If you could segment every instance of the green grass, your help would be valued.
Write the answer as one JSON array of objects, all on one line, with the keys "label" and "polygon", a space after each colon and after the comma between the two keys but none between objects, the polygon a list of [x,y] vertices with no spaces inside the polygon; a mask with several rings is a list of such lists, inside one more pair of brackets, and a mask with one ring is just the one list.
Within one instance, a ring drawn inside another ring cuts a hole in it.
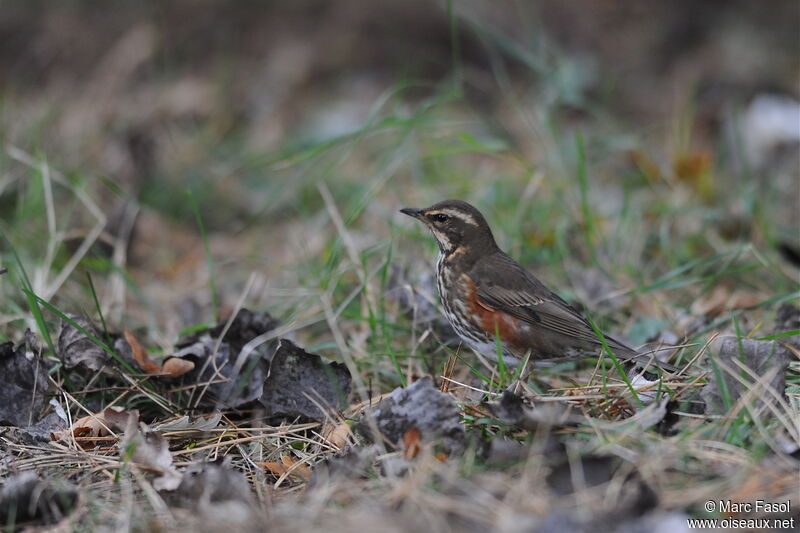
[{"label": "green grass", "polygon": [[[223,146],[207,131],[190,140],[196,155],[176,162],[176,174],[192,177],[191,193],[176,185],[146,184],[138,197],[164,228],[188,234],[203,261],[175,275],[159,254],[174,251],[156,235],[135,235],[135,244],[151,244],[146,257],[129,257],[129,264],[117,265],[93,246],[51,297],[41,297],[41,288],[69,263],[75,244],[65,236],[87,234],[83,195],[99,198],[110,191],[118,198],[136,200],[115,183],[87,168],[69,166],[59,143],[49,140],[19,148],[48,163],[28,165],[4,152],[0,164],[11,176],[0,191],[0,265],[10,269],[0,280],[0,339],[19,341],[30,324],[47,346],[45,357],[56,365],[58,322],[67,322],[113,356],[117,373],[138,374],[108,343],[111,330],[144,328],[153,353],[166,353],[177,337],[205,328],[218,311],[236,301],[244,281],[255,270],[260,280],[245,306],[268,311],[285,322],[305,348],[354,366],[368,399],[426,375],[440,376],[448,358],[455,356],[457,377],[477,389],[469,394],[453,385],[466,425],[486,439],[507,438],[538,446],[537,436],[505,426],[481,412],[481,401],[491,400],[523,375],[524,365],[508,366],[497,343],[497,366],[485,367],[464,347],[444,345],[431,323],[413,324],[410,310],[399,305],[397,279],[421,289],[423,277],[433,272],[436,249],[431,236],[396,213],[399,208],[458,197],[475,203],[486,215],[503,247],[564,297],[578,301],[592,291],[578,280],[588,271],[599,271],[618,292],[616,300],[582,301],[622,384],[612,378],[603,360],[598,363],[599,390],[593,385],[593,361],[564,363],[537,371],[527,385],[537,394],[551,399],[571,394],[583,398],[572,405],[607,421],[617,421],[644,404],[600,330],[645,341],[668,329],[699,347],[681,349],[677,362],[691,361],[712,331],[723,330],[744,337],[779,341],[800,331],[767,332],[779,303],[800,301],[800,289],[773,247],[782,221],[772,219],[772,203],[790,201],[771,189],[756,194],[746,175],[736,177],[744,187],[716,184],[711,198],[703,198],[692,183],[677,182],[665,166],[653,175],[625,161],[632,150],[669,162],[679,154],[664,151],[672,134],[681,150],[691,150],[695,115],[691,109],[679,117],[677,131],[658,130],[646,139],[637,126],[606,119],[610,112],[581,92],[570,76],[542,80],[542,100],[533,114],[509,85],[498,79],[507,113],[520,119],[509,135],[463,101],[458,33],[452,32],[455,76],[423,98],[411,96],[421,85],[405,81],[386,91],[358,130],[324,140],[290,139],[270,153],[254,153],[236,131]],[[618,446],[650,461],[651,449],[666,451],[651,471],[665,490],[674,492],[725,479],[719,472],[731,466],[715,454],[741,454],[755,462],[771,450],[770,433],[782,428],[774,419],[743,408],[736,414],[703,420],[684,418],[676,436],[666,437],[651,431],[612,433],[589,424],[562,430],[582,452],[594,453]],[[109,388],[120,384],[108,376],[96,376],[98,393],[70,389],[72,373],[57,365],[50,376],[86,404],[105,405],[117,401],[157,419],[167,410],[143,393],[122,395]],[[721,286],[750,291],[761,298],[756,305],[708,317],[692,317],[692,305]],[[536,73],[551,73],[559,58],[547,45],[524,47],[486,28],[483,35]],[[683,397],[683,387],[707,370],[720,385],[726,411],[737,407],[715,356],[706,354],[678,385],[659,384],[656,393]],[[745,205],[753,228],[745,238],[725,240],[716,229],[733,204]],[[290,441],[270,441],[266,453],[279,455],[288,449],[324,458],[309,433]],[[103,314],[115,276],[131,296],[117,318]],[[202,323],[184,323],[179,315],[182,303],[200,300],[208,291],[211,309],[203,309]],[[457,463],[463,476],[498,472],[471,450]],[[102,337],[84,330],[66,315],[89,308],[102,325]],[[561,92],[589,117],[575,129],[562,116]],[[796,369],[787,375],[791,405],[797,407],[800,382]],[[42,169],[53,167],[67,176],[55,189]],[[718,173],[734,165],[723,152],[715,154]],[[222,181],[208,168],[213,160],[230,170]],[[162,401],[172,410],[185,398],[177,393]],[[206,288],[193,283],[204,266],[209,276]],[[517,462],[509,471],[521,478],[528,474]],[[147,382],[144,390],[161,394],[160,384]],[[128,478],[121,468],[114,479]]]}]

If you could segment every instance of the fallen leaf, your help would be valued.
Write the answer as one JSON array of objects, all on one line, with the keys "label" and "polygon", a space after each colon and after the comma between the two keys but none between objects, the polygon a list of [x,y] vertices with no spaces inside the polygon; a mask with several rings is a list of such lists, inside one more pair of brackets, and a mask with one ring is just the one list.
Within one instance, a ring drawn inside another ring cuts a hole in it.
[{"label": "fallen leaf", "polygon": [[[99,370],[111,356],[84,333],[69,322],[63,321],[57,344],[57,351],[66,368],[73,368],[79,365],[94,371]],[[67,315],[72,321],[94,337],[98,336],[97,331],[87,319],[74,315]]]},{"label": "fallen leaf", "polygon": [[107,408],[101,412],[85,416],[73,422],[72,427],[68,430],[54,432],[50,435],[52,440],[69,440],[69,432],[71,432],[73,437],[79,440],[79,444],[82,448],[87,449],[93,448],[97,443],[91,439],[105,437],[111,434],[110,430],[125,430],[129,416],[134,416],[138,419],[138,413],[135,411],[129,412],[117,407]]},{"label": "fallen leaf", "polygon": [[38,353],[28,349],[26,342],[15,348],[11,342],[0,343],[0,374],[3,380],[0,390],[0,425],[11,425],[21,427],[27,427],[37,422],[43,409],[48,388],[47,366]]},{"label": "fallen leaf", "polygon": [[[465,435],[460,412],[449,395],[440,392],[433,384],[431,378],[427,377],[417,381],[405,388],[398,388],[365,415],[357,427],[358,431],[372,441],[383,440],[401,449],[403,438],[411,427],[416,428],[427,443],[439,439],[446,453],[459,453],[465,446]],[[374,435],[374,429],[378,429],[379,435]]]},{"label": "fallen leaf", "polygon": [[258,399],[262,396],[268,369],[268,361],[275,349],[276,341],[252,342],[272,330],[280,323],[267,313],[255,313],[247,309],[240,309],[230,324],[225,321],[212,328],[200,330],[180,339],[176,345],[177,351],[165,361],[164,371],[181,377],[180,383],[185,386],[211,382],[200,397],[199,404],[216,408],[236,408]]},{"label": "fallen leaf", "polygon": [[208,431],[217,427],[222,417],[222,413],[218,411],[208,415],[203,415],[193,418],[185,415],[173,420],[156,425],[152,430],[161,432],[174,431]]},{"label": "fallen leaf", "polygon": [[161,370],[163,377],[174,378],[185,374],[191,371],[195,368],[195,364],[191,361],[175,357],[168,357],[163,364]]},{"label": "fallen leaf", "polygon": [[[765,392],[764,387],[770,387],[778,397],[784,397],[786,372],[790,358],[790,351],[780,341],[762,341],[744,338],[740,339],[734,336],[716,338],[711,345],[709,354],[710,364],[709,380],[701,392],[701,397],[705,400],[708,414],[725,414],[744,394],[751,394],[751,405],[757,408],[765,402],[775,402],[774,396]],[[756,394],[750,393],[755,385],[762,389]],[[749,369],[753,376],[741,369],[740,364]],[[764,409],[764,415],[768,416],[770,411]],[[740,380],[744,381],[747,385],[742,384]],[[764,381],[769,373],[769,379]],[[756,379],[761,380],[756,385]]]},{"label": "fallen leaf", "polygon": [[692,314],[699,316],[717,316],[732,309],[744,309],[752,307],[762,302],[764,298],[760,295],[752,291],[736,290],[731,290],[724,286],[717,286],[712,292],[704,297],[698,299],[693,302],[691,309]]},{"label": "fallen leaf", "polygon": [[159,374],[161,371],[161,366],[154,362],[150,357],[147,351],[138,341],[130,330],[126,328],[124,331],[124,337],[130,346],[131,348],[134,359],[138,365],[145,373],[152,374]]},{"label": "fallen leaf", "polygon": [[108,435],[110,433],[106,428],[106,422],[97,415],[88,415],[79,419],[72,425],[71,430],[74,437],[95,437]]},{"label": "fallen leaf", "polygon": [[120,407],[110,407],[105,409],[104,409],[100,416],[101,419],[106,421],[107,425],[115,430],[124,431],[127,426],[129,418],[134,417],[138,422],[139,416],[137,410],[127,411]]},{"label": "fallen leaf", "polygon": [[346,422],[341,422],[337,424],[327,424],[321,433],[326,442],[337,449],[341,449],[347,445],[350,441],[352,436],[352,432],[351,425]]},{"label": "fallen leaf", "polygon": [[291,473],[300,477],[305,481],[309,480],[312,472],[310,467],[304,463],[298,463],[298,461],[287,455],[281,457],[282,462],[288,471],[291,470]]},{"label": "fallen leaf", "polygon": [[132,355],[137,364],[145,373],[157,375],[164,378],[173,378],[185,374],[194,369],[194,362],[176,357],[169,357],[161,364],[154,361],[150,356],[148,352],[138,341],[132,332],[127,327],[124,331],[124,337],[131,349]]},{"label": "fallen leaf", "polygon": [[419,452],[421,448],[420,441],[421,443],[421,436],[419,431],[414,426],[408,429],[403,437],[403,445],[404,443],[403,454],[404,458],[409,459],[413,459]]},{"label": "fallen leaf", "polygon": [[302,417],[313,420],[324,420],[334,412],[345,408],[350,391],[351,376],[345,365],[335,362],[325,363],[319,355],[309,353],[286,339],[280,339],[278,347],[270,364],[268,376],[264,383],[263,393],[259,400],[264,407],[268,417]]},{"label": "fallen leaf", "polygon": [[119,442],[120,455],[126,457],[133,462],[158,471],[161,475],[153,480],[153,487],[160,491],[164,490],[169,491],[174,490],[180,485],[182,476],[173,465],[168,443],[162,435],[149,429],[145,424],[138,422],[138,412],[134,410],[130,412],[135,415],[128,418],[123,439]]},{"label": "fallen leaf", "polygon": [[311,468],[304,464],[297,464],[297,461],[289,456],[281,456],[281,462],[256,462],[255,464],[264,468],[277,477],[281,477],[288,472],[290,476],[300,481],[310,481],[312,473]]}]

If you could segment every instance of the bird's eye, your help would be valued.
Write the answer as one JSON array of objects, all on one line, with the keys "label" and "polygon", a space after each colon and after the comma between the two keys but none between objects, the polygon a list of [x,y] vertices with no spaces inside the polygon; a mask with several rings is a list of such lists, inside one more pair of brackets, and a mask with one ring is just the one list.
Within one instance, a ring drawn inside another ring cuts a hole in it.
[{"label": "bird's eye", "polygon": [[443,222],[447,221],[450,217],[449,216],[445,214],[440,213],[438,214],[433,215],[433,218],[438,222]]}]

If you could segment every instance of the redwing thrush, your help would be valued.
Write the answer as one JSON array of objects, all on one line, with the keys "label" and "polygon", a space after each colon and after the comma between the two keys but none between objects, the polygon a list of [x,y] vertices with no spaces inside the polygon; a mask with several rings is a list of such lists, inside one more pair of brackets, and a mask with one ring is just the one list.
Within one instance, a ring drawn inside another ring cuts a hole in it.
[{"label": "redwing thrush", "polygon": [[[552,291],[499,248],[484,217],[475,207],[464,201],[447,200],[425,208],[404,208],[399,211],[423,222],[431,230],[440,250],[437,263],[437,284],[446,317],[463,341],[478,353],[492,360],[497,360],[497,340],[499,336],[504,363],[517,364],[530,351],[532,361],[568,359],[596,355],[602,344],[591,325],[578,311]],[[675,369],[670,365],[661,363],[609,336],[604,335],[605,342],[619,359],[647,364],[653,361],[666,369]]]}]

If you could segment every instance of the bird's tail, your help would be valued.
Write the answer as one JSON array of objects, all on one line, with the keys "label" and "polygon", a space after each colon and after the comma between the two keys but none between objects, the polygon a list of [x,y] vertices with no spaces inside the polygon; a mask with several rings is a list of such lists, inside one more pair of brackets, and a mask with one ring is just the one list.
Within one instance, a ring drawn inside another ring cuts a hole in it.
[{"label": "bird's tail", "polygon": [[673,365],[659,360],[652,355],[638,354],[627,360],[634,363],[638,366],[641,366],[646,369],[658,368],[664,371],[672,373],[676,373],[680,370]]}]

